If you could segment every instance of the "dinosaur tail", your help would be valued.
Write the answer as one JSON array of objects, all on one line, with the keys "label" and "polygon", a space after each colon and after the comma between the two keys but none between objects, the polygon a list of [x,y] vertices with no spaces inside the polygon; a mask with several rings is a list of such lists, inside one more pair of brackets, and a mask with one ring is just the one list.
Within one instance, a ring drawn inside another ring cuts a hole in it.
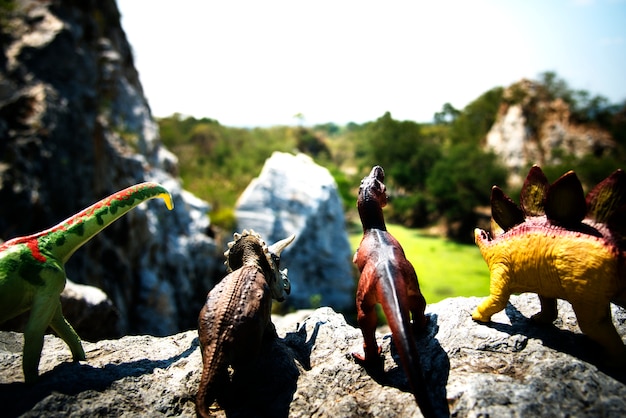
[{"label": "dinosaur tail", "polygon": [[381,304],[391,330],[394,344],[399,354],[402,366],[406,374],[416,401],[423,415],[428,418],[437,416],[426,388],[426,382],[423,376],[423,371],[417,346],[415,342],[413,330],[410,323],[408,305],[405,295],[399,295],[397,290],[393,285],[393,280],[384,280],[387,286],[394,287],[391,289],[383,289],[382,293],[386,300]]},{"label": "dinosaur tail", "polygon": [[[41,238],[48,236],[53,239],[48,248],[61,260],[65,263],[74,252],[98,233],[119,218],[143,202],[155,198],[162,198],[170,211],[173,207],[172,197],[166,188],[156,183],[146,182],[126,188],[105,198],[63,221],[54,227],[37,234]],[[54,234],[61,231],[65,233],[61,236]]]},{"label": "dinosaur tail", "polygon": [[[225,355],[222,350],[218,350],[213,347],[209,360],[210,364],[203,367],[200,383],[196,397],[196,412],[199,417],[210,417],[211,415],[209,408],[218,396],[219,389],[224,388],[228,379],[227,369],[225,366]],[[208,351],[204,357],[209,355]]]}]

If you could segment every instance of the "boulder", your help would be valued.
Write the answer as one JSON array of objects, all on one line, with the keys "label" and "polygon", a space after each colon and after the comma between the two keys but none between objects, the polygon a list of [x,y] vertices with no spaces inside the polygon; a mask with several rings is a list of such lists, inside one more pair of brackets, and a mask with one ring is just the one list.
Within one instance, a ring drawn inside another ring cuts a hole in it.
[{"label": "boulder", "polygon": [[[121,337],[120,320],[118,311],[111,300],[102,290],[97,287],[77,284],[67,279],[66,285],[60,296],[64,316],[83,340],[92,341]],[[23,331],[30,316],[30,310],[0,325],[1,330]]]},{"label": "boulder", "polygon": [[[596,345],[579,332],[569,303],[559,301],[559,316],[554,326],[539,327],[527,319],[540,308],[536,295],[513,296],[506,309],[493,317],[493,322],[486,325],[473,322],[469,314],[483,298],[452,298],[427,306],[428,328],[417,340],[430,394],[440,413],[460,417],[497,416],[621,416],[626,413],[626,373],[601,366],[603,359]],[[3,405],[3,416],[71,415],[77,417],[110,416],[194,416],[194,399],[200,377],[201,359],[196,331],[189,331],[167,337],[135,336],[84,344],[87,355],[87,362],[72,363],[69,351],[62,341],[52,336],[46,336],[40,371],[40,381],[31,387],[24,385],[21,369],[22,334],[0,332],[0,401]],[[328,417],[333,416],[422,416],[410,392],[387,328],[381,327],[377,336],[385,361],[385,374],[374,378],[352,360],[351,353],[362,349],[361,332],[329,307],[299,312],[282,317],[273,317],[280,338],[265,346],[249,380],[232,383],[230,390],[237,394],[237,403],[225,411],[215,404],[213,412],[218,416]],[[614,322],[622,336],[626,336],[626,311],[613,306]]]},{"label": "boulder", "polygon": [[316,164],[310,157],[303,154],[294,155],[287,153],[275,152],[265,163],[260,175],[251,182],[238,200],[235,213],[239,230],[252,229],[260,233],[269,244],[292,234],[296,234],[296,240],[281,254],[281,266],[288,268],[292,287],[289,304],[298,308],[330,306],[337,310],[354,309],[354,296],[355,282],[353,278],[352,255],[346,228],[344,212],[335,181],[327,169]]},{"label": "boulder", "polygon": [[146,181],[159,181],[172,192],[175,210],[169,213],[161,201],[151,201],[135,209],[104,230],[74,254],[66,265],[67,276],[75,282],[99,287],[110,297],[119,313],[120,332],[166,335],[194,327],[206,293],[216,283],[220,252],[210,233],[209,205],[183,190],[177,176],[177,158],[163,147],[135,68],[131,49],[120,23],[120,15],[114,0],[70,2],[46,2],[19,0],[2,9],[0,32],[3,47],[0,56],[0,216],[0,240],[6,240],[47,229],[95,202],[130,185]]}]

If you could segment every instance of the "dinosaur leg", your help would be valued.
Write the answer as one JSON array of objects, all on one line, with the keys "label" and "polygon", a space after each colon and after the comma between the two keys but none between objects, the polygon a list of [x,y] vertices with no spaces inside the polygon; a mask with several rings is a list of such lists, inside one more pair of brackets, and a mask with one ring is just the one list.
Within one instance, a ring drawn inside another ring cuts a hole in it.
[{"label": "dinosaur leg", "polygon": [[608,358],[607,365],[618,367],[626,365],[626,349],[611,320],[610,306],[607,304],[604,308],[600,308],[596,305],[582,304],[576,304],[572,303],[581,331],[586,335],[601,345],[606,351]]},{"label": "dinosaur leg", "polygon": [[489,322],[492,315],[503,310],[506,306],[510,297],[511,293],[506,283],[505,279],[508,274],[505,266],[502,265],[492,268],[490,280],[490,296],[485,299],[474,311],[472,314],[472,318],[477,321],[484,322]]},{"label": "dinosaur leg", "polygon": [[424,330],[427,323],[427,319],[424,313],[426,307],[426,303],[425,299],[418,289],[418,293],[410,296],[409,301],[409,309],[411,313],[413,330],[416,334]]},{"label": "dinosaur leg", "polygon": [[364,341],[363,345],[364,351],[364,357],[358,353],[353,353],[353,357],[359,362],[382,370],[383,366],[382,359],[380,355],[381,351],[380,347],[378,347],[375,336],[376,327],[378,318],[375,307],[375,303],[371,302],[367,303],[364,301],[357,305],[357,319],[360,330],[361,329]]},{"label": "dinosaur leg", "polygon": [[29,318],[24,331],[23,368],[24,377],[27,383],[32,383],[38,378],[38,368],[44,340],[44,334],[50,323],[54,315],[58,305],[58,295],[43,296],[37,295],[34,300]]},{"label": "dinosaur leg", "polygon": [[539,299],[541,307],[541,311],[531,317],[531,320],[543,324],[552,324],[556,319],[558,314],[557,305],[557,298],[549,298],[539,295]]},{"label": "dinosaur leg", "polygon": [[74,361],[86,360],[85,353],[82,346],[80,338],[72,327],[63,316],[60,302],[58,302],[56,311],[55,312],[50,323],[50,327],[56,332],[58,336],[66,342],[72,353]]},{"label": "dinosaur leg", "polygon": [[506,308],[510,295],[506,294],[507,295],[491,295],[476,308],[472,314],[472,319],[481,322],[489,322],[494,314],[499,312]]}]

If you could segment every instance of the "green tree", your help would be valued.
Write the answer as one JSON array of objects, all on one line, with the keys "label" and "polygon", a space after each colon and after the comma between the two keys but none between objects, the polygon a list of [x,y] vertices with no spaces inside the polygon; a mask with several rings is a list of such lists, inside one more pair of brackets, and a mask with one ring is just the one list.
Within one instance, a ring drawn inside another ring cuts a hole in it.
[{"label": "green tree", "polygon": [[458,222],[458,228],[449,228],[451,237],[463,241],[471,241],[471,232],[476,225],[477,219],[475,207],[489,205],[491,189],[494,184],[506,185],[507,174],[506,169],[499,164],[494,154],[484,152],[472,144],[458,144],[452,146],[448,151],[445,156],[436,162],[427,179],[427,187],[431,195],[436,209],[446,220],[449,227]]},{"label": "green tree", "polygon": [[466,106],[458,116],[452,120],[450,131],[450,140],[455,144],[469,143],[476,146],[483,140],[495,121],[500,104],[502,100],[503,88],[497,87],[488,91]]},{"label": "green tree", "polygon": [[365,134],[367,138],[367,166],[370,167],[375,164],[383,166],[387,175],[395,185],[409,191],[413,191],[423,189],[428,173],[434,163],[440,156],[440,146],[433,137],[425,137],[421,132],[420,125],[411,121],[398,121],[393,119],[387,111],[383,116],[379,118],[373,123],[369,125]]},{"label": "green tree", "polygon": [[462,112],[455,108],[449,103],[445,103],[443,106],[441,111],[434,114],[434,123],[439,125],[444,124],[442,125],[447,125],[453,123]]}]

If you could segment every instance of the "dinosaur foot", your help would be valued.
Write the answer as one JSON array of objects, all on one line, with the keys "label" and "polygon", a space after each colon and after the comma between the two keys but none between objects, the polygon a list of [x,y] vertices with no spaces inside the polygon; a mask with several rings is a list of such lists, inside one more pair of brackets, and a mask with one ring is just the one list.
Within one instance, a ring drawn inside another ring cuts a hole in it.
[{"label": "dinosaur foot", "polygon": [[415,335],[419,335],[421,333],[425,331],[430,321],[430,316],[422,315],[422,317],[421,318],[416,320],[415,317],[411,322],[412,327],[415,334]]},{"label": "dinosaur foot", "polygon": [[531,321],[538,324],[545,325],[551,325],[556,320],[556,316],[551,313],[543,311],[541,311],[531,316]]},{"label": "dinosaur foot", "polygon": [[472,314],[472,319],[475,321],[483,323],[489,323],[491,318],[484,315],[480,313],[478,309],[476,309]]},{"label": "dinosaur foot", "polygon": [[376,356],[365,356],[359,353],[352,353],[352,356],[355,361],[366,369],[370,374],[374,374],[379,375],[383,373],[384,369],[384,358],[381,354],[382,351],[380,347],[378,347]]}]

